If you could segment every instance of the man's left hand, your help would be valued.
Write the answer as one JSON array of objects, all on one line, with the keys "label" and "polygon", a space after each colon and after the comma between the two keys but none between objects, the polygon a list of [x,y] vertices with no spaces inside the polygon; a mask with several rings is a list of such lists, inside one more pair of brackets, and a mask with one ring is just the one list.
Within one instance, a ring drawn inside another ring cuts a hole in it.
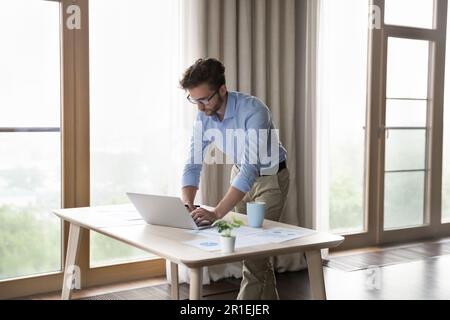
[{"label": "man's left hand", "polygon": [[197,224],[197,225],[209,223],[213,223],[220,218],[215,214],[215,212],[207,210],[203,208],[199,208],[191,212],[191,214],[194,220]]}]

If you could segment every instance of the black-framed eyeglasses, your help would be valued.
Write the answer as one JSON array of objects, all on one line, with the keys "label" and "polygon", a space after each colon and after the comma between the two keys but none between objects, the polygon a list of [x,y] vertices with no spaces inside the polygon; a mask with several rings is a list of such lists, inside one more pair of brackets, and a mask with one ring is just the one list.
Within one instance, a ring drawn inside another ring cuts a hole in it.
[{"label": "black-framed eyeglasses", "polygon": [[201,104],[206,105],[213,99],[216,94],[218,94],[219,90],[216,90],[210,97],[201,99],[195,99],[188,95],[187,99],[190,103],[195,104]]}]

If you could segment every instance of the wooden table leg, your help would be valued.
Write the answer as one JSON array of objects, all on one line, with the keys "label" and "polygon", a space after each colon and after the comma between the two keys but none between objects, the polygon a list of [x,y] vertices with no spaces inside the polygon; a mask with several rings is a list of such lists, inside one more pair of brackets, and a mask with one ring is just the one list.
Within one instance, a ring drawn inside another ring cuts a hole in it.
[{"label": "wooden table leg", "polygon": [[179,300],[179,285],[178,270],[178,266],[176,263],[170,262],[171,266],[170,270],[171,284],[171,296],[172,300]]},{"label": "wooden table leg", "polygon": [[74,275],[80,277],[79,271],[79,267],[77,265],[79,247],[81,240],[81,227],[72,223],[71,222],[69,232],[68,243],[66,256],[64,278],[63,282],[61,300],[69,300],[71,297],[73,286],[73,280],[81,280],[79,279],[74,279]]},{"label": "wooden table leg", "polygon": [[313,251],[309,251],[305,253],[307,261],[309,277],[310,285],[313,300],[326,300],[326,294],[322,263],[321,252],[320,250],[315,250]]},{"label": "wooden table leg", "polygon": [[201,300],[202,296],[202,283],[203,269],[201,268],[190,268],[190,282],[189,299],[192,300]]}]

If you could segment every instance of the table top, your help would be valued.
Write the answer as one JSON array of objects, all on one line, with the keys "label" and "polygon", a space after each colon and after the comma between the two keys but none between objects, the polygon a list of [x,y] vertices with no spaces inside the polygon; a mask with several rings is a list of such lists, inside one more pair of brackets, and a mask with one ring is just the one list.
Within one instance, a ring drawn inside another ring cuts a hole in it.
[{"label": "table top", "polygon": [[[296,239],[279,243],[273,243],[236,249],[235,253],[227,254],[216,251],[205,251],[184,243],[186,241],[204,239],[191,230],[152,225],[147,224],[140,218],[139,214],[132,205],[117,205],[109,206],[91,207],[55,210],[54,212],[59,218],[84,228],[95,231],[169,260],[175,263],[184,265],[193,268],[238,261],[252,257],[266,257],[335,247],[344,241],[343,237],[327,233],[318,232]],[[294,226],[272,221],[264,220],[264,228],[275,228],[304,229]],[[229,218],[233,214],[247,223],[246,215],[231,213],[225,218]]]}]

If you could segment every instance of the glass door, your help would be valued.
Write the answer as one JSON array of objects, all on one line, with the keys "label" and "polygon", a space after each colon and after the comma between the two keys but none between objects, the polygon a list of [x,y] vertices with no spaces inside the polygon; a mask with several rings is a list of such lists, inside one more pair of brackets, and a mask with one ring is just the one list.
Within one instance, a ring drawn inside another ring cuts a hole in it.
[{"label": "glass door", "polygon": [[427,124],[428,88],[429,61],[430,41],[387,37],[387,65],[385,111],[385,131],[384,141],[385,146],[384,169],[384,203],[383,230],[400,229],[425,225],[429,223],[425,213],[425,185],[428,171],[427,166]]},{"label": "glass door", "polygon": [[444,71],[443,73],[445,42],[444,38],[447,15],[447,3],[441,0],[418,0],[414,1],[382,0],[374,0],[384,13],[380,40],[382,56],[379,64],[382,71],[380,97],[380,117],[378,124],[379,162],[377,162],[378,190],[377,210],[371,213],[376,215],[377,243],[411,241],[436,236],[442,233],[442,214],[440,197],[442,172],[442,112],[444,92]]},{"label": "glass door", "polygon": [[[346,240],[339,250],[350,249],[387,243],[413,241],[425,238],[448,236],[450,229],[450,151],[448,142],[450,138],[449,77],[445,78],[445,63],[450,60],[449,45],[446,60],[445,49],[449,35],[448,0],[370,0],[368,4],[364,1],[342,1],[322,0],[320,4],[320,24],[318,36],[317,105],[317,179],[318,190],[316,211],[320,212],[318,224],[332,232],[346,235]],[[351,11],[354,15],[345,21],[338,18]]]}]

